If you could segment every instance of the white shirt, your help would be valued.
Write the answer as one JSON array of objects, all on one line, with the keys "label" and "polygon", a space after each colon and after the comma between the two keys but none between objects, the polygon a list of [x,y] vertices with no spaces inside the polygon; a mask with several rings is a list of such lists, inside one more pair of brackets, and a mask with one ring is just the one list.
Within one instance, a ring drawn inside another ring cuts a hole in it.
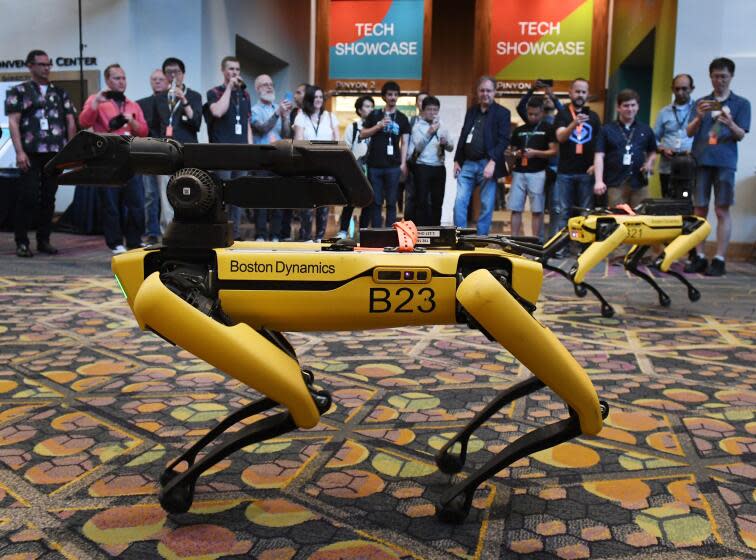
[{"label": "white shirt", "polygon": [[302,127],[305,140],[333,140],[338,137],[338,124],[336,116],[327,111],[322,111],[319,120],[316,115],[314,122],[311,117],[305,114],[304,111],[299,111],[294,122],[294,126]]}]

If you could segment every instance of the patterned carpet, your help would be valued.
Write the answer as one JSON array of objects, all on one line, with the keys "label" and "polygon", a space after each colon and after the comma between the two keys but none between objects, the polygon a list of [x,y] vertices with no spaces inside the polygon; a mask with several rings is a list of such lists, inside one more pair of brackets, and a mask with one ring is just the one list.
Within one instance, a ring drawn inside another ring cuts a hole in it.
[{"label": "patterned carpet", "polygon": [[[662,281],[674,299],[671,309],[657,308],[655,295],[641,281],[607,269],[590,277],[619,311],[615,319],[600,318],[595,300],[578,300],[560,278],[547,278],[538,314],[586,368],[612,411],[600,436],[581,438],[517,462],[479,489],[469,518],[462,525],[446,525],[435,518],[435,502],[450,480],[435,467],[432,454],[499,389],[529,375],[510,355],[473,330],[446,326],[350,333],[295,334],[290,337],[303,363],[315,372],[316,384],[331,391],[335,404],[316,428],[239,451],[200,479],[193,509],[185,515],[167,516],[157,503],[157,479],[168,461],[225,415],[257,397],[248,389],[153,335],[140,332],[111,276],[0,276],[0,555],[4,558],[125,558],[208,559],[238,557],[270,559],[519,558],[744,558],[756,555],[756,371],[756,331],[753,265],[741,265],[740,271],[718,280],[694,278],[704,297],[697,305],[684,301],[684,291],[668,280]],[[564,406],[545,389],[505,410],[472,438],[467,472],[529,429],[565,416]]]}]

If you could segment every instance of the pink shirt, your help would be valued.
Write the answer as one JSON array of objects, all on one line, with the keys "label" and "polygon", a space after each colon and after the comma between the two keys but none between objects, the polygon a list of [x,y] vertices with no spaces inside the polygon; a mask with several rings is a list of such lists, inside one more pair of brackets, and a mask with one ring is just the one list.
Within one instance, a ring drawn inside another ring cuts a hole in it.
[{"label": "pink shirt", "polygon": [[[122,135],[129,135],[143,137],[148,136],[148,127],[141,108],[136,102],[127,99],[121,111],[118,105],[114,100],[108,100],[98,105],[96,110],[92,109],[92,104],[97,94],[94,94],[89,96],[85,103],[84,108],[80,113],[79,120],[82,128],[93,128],[93,132],[104,133],[110,133]],[[134,131],[128,123],[119,129],[111,131],[108,126],[111,119],[121,113],[128,115],[133,115],[137,123],[137,129]]]}]

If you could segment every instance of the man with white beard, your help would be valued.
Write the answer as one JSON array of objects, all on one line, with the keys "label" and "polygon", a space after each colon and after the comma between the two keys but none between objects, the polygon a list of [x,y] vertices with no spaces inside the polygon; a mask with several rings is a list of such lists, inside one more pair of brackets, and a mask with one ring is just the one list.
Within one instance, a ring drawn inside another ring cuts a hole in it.
[{"label": "man with white beard", "polygon": [[[257,77],[254,84],[259,100],[252,108],[250,118],[254,144],[268,144],[291,136],[289,115],[292,108],[292,100],[284,98],[280,103],[275,104],[275,90],[273,82],[270,76],[264,74]],[[273,241],[279,241],[281,237],[282,210],[257,209],[255,218],[256,230],[255,236],[257,241],[264,241],[269,239]],[[270,221],[270,233],[268,229],[268,217]]]}]

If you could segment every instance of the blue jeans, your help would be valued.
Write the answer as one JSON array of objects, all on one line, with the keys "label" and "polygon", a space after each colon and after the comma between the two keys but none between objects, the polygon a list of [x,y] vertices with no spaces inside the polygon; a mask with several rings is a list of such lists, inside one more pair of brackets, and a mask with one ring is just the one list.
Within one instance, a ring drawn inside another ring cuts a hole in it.
[{"label": "blue jeans", "polygon": [[457,190],[454,207],[454,226],[459,227],[467,227],[467,219],[470,200],[475,187],[480,183],[481,187],[480,195],[481,208],[477,223],[477,234],[486,236],[490,230],[495,202],[496,188],[496,181],[492,178],[487,180],[483,179],[483,172],[489,160],[484,159],[476,161],[465,161],[458,177]]},{"label": "blue jeans", "polygon": [[161,236],[160,221],[160,208],[161,197],[158,176],[154,175],[143,175],[145,206],[146,236],[157,237]]},{"label": "blue jeans", "polygon": [[121,188],[106,187],[98,189],[102,210],[103,229],[106,242],[109,248],[114,249],[118,246],[124,244],[125,236],[126,247],[130,249],[141,247],[141,238],[144,232],[145,209],[144,204],[144,184],[140,176],[134,176]]},{"label": "blue jeans", "polygon": [[[240,225],[241,223],[242,208],[230,204],[227,205],[228,211],[228,219],[232,222],[233,238],[235,240],[241,239]],[[236,170],[222,170],[215,173],[221,181],[228,181],[246,175],[246,171]]]},{"label": "blue jeans", "polygon": [[[302,209],[300,212],[300,239],[304,241],[308,241],[313,239],[312,234],[312,223],[313,209]],[[325,235],[330,208],[329,206],[323,206],[314,210],[316,218],[316,232],[315,239],[323,239]]]},{"label": "blue jeans", "polygon": [[[257,239],[261,237],[268,241],[274,238],[281,240],[281,229],[283,211],[279,209],[255,209],[255,235]],[[268,220],[270,220],[270,230],[268,230]]]},{"label": "blue jeans", "polygon": [[384,227],[382,217],[382,209],[385,199],[386,207],[386,219],[385,223],[389,228],[396,220],[397,207],[396,209],[401,171],[399,167],[390,167],[388,168],[368,168],[368,179],[371,184],[374,194],[374,202],[369,208],[372,216],[370,226],[374,228]]},{"label": "blue jeans", "polygon": [[554,235],[560,230],[566,226],[573,207],[588,208],[593,208],[593,192],[594,176],[586,174],[561,174],[557,175],[551,202],[550,236]]}]

